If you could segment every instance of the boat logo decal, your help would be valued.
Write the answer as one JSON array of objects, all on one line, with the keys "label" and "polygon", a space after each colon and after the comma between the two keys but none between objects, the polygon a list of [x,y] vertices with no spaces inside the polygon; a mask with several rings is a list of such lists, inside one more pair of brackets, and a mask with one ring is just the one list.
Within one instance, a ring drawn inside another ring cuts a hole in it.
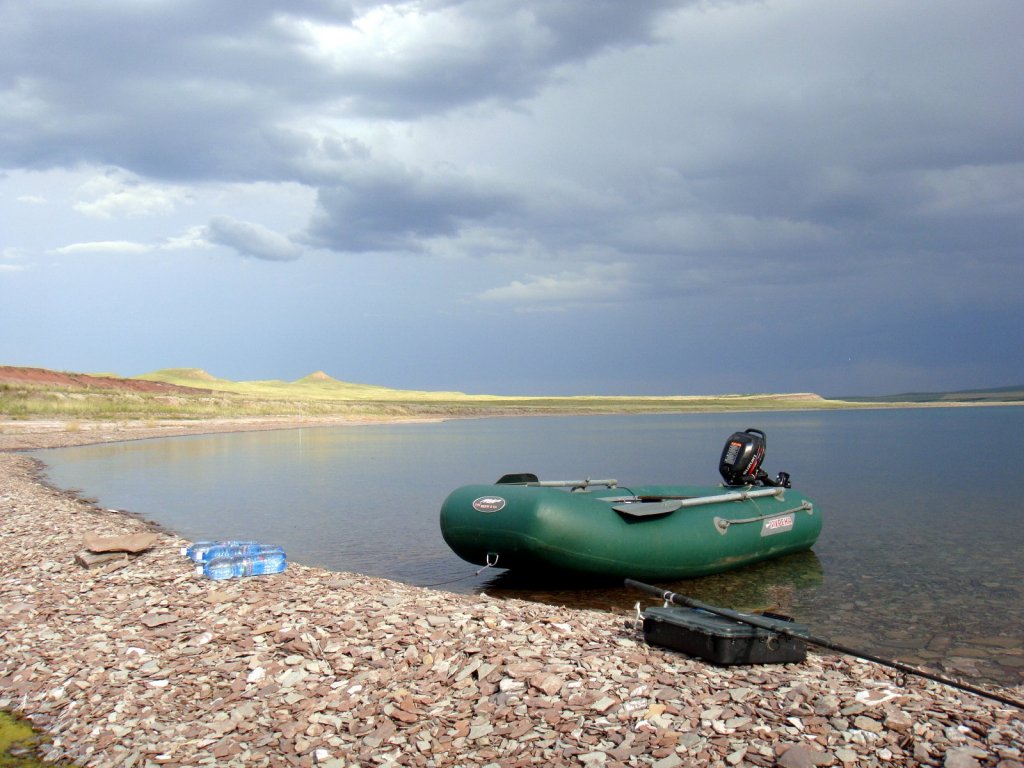
[{"label": "boat logo decal", "polygon": [[795,517],[793,513],[764,519],[761,534],[762,537],[790,531],[793,527]]},{"label": "boat logo decal", "polygon": [[504,508],[506,504],[505,498],[494,496],[486,496],[475,499],[472,504],[473,509],[479,512],[486,513],[491,513],[496,512]]}]

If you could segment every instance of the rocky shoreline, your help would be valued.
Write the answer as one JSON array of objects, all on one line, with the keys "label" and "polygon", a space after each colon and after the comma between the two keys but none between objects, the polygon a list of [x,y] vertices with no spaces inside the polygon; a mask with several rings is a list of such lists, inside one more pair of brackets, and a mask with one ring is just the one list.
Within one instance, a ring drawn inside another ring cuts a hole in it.
[{"label": "rocky shoreline", "polygon": [[[333,573],[293,564],[282,574],[221,583],[198,578],[179,550],[186,542],[137,518],[107,510],[39,482],[37,462],[12,450],[204,432],[308,426],[304,421],[222,422],[100,425],[23,422],[0,423],[0,640],[0,707],[25,714],[51,737],[45,757],[86,766],[450,766],[454,765],[701,766],[919,765],[1018,768],[1024,765],[1024,712],[916,678],[904,680],[885,667],[812,651],[803,664],[722,668],[647,645],[629,617],[474,595],[455,595],[358,575]],[[157,546],[127,561],[87,570],[74,562],[86,535],[125,535],[156,530]]]}]

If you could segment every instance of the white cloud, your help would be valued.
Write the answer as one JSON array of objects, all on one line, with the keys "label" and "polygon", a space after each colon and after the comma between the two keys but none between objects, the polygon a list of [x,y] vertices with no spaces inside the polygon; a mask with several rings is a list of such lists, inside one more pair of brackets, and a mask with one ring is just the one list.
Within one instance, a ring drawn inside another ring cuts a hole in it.
[{"label": "white cloud", "polygon": [[188,229],[180,235],[169,237],[155,244],[126,240],[113,240],[78,242],[50,249],[48,253],[58,255],[89,254],[141,254],[162,251],[175,251],[191,249],[209,248],[212,244],[205,239],[207,228],[196,226]]},{"label": "white cloud", "polygon": [[47,198],[37,195],[26,194],[28,195],[20,195],[15,199],[19,202],[34,205],[45,205],[47,202]]},{"label": "white cloud", "polygon": [[153,247],[142,243],[127,241],[95,241],[93,242],[84,242],[71,244],[53,249],[49,253],[65,255],[69,254],[92,253],[143,253],[151,251]]},{"label": "white cloud", "polygon": [[526,310],[563,310],[570,306],[600,304],[626,297],[632,287],[629,265],[621,263],[585,265],[576,270],[544,275],[529,275],[523,280],[516,280],[506,285],[484,291],[478,297],[480,301],[509,303]]},{"label": "white cloud", "polygon": [[72,205],[73,210],[86,215],[106,219],[121,217],[160,216],[172,214],[177,206],[189,198],[185,188],[143,182],[133,175],[114,170],[90,179],[79,187],[79,194],[87,199],[78,201]]},{"label": "white cloud", "polygon": [[1024,215],[1024,163],[982,166],[972,165],[926,171],[920,175],[919,183],[923,193],[921,204],[922,212],[937,216],[975,214],[1019,217]]},{"label": "white cloud", "polygon": [[161,244],[160,248],[164,250],[177,250],[201,248],[208,248],[212,245],[206,238],[207,228],[202,226],[192,226],[180,235],[169,237]]},{"label": "white cloud", "polygon": [[25,259],[28,254],[23,248],[5,247],[0,252],[0,260],[7,261],[19,261]]}]

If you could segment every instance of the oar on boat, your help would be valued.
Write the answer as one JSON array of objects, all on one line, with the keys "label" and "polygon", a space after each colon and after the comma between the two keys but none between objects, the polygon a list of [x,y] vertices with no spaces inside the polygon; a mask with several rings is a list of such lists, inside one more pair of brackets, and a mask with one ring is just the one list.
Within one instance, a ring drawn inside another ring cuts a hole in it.
[{"label": "oar on boat", "polygon": [[660,598],[667,603],[698,609],[794,639],[893,668],[903,673],[924,678],[1004,704],[1024,710],[1023,702],[917,668],[899,661],[881,658],[861,650],[851,648],[829,640],[800,632],[795,632],[781,626],[776,622],[769,622],[754,616],[710,605],[689,597],[631,579],[625,579],[625,586],[645,592]]}]

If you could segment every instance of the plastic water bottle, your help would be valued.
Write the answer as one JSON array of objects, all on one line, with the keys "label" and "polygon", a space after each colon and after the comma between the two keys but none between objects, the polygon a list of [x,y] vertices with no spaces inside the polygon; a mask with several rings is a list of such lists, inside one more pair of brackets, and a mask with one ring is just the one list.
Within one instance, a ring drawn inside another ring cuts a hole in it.
[{"label": "plastic water bottle", "polygon": [[251,556],[251,555],[279,553],[284,554],[283,548],[277,545],[257,543],[228,543],[211,547],[201,554],[197,562],[201,564],[217,558],[226,557]]},{"label": "plastic water bottle", "polygon": [[238,547],[261,544],[260,542],[252,541],[218,540],[207,540],[193,543],[191,546],[181,549],[181,554],[190,558],[195,562],[202,562],[207,551],[216,547],[227,546]]},{"label": "plastic water bottle", "polygon": [[219,557],[212,559],[197,567],[195,572],[214,580],[221,580],[249,576],[279,573],[285,570],[287,566],[286,554],[282,551],[230,557]]}]

